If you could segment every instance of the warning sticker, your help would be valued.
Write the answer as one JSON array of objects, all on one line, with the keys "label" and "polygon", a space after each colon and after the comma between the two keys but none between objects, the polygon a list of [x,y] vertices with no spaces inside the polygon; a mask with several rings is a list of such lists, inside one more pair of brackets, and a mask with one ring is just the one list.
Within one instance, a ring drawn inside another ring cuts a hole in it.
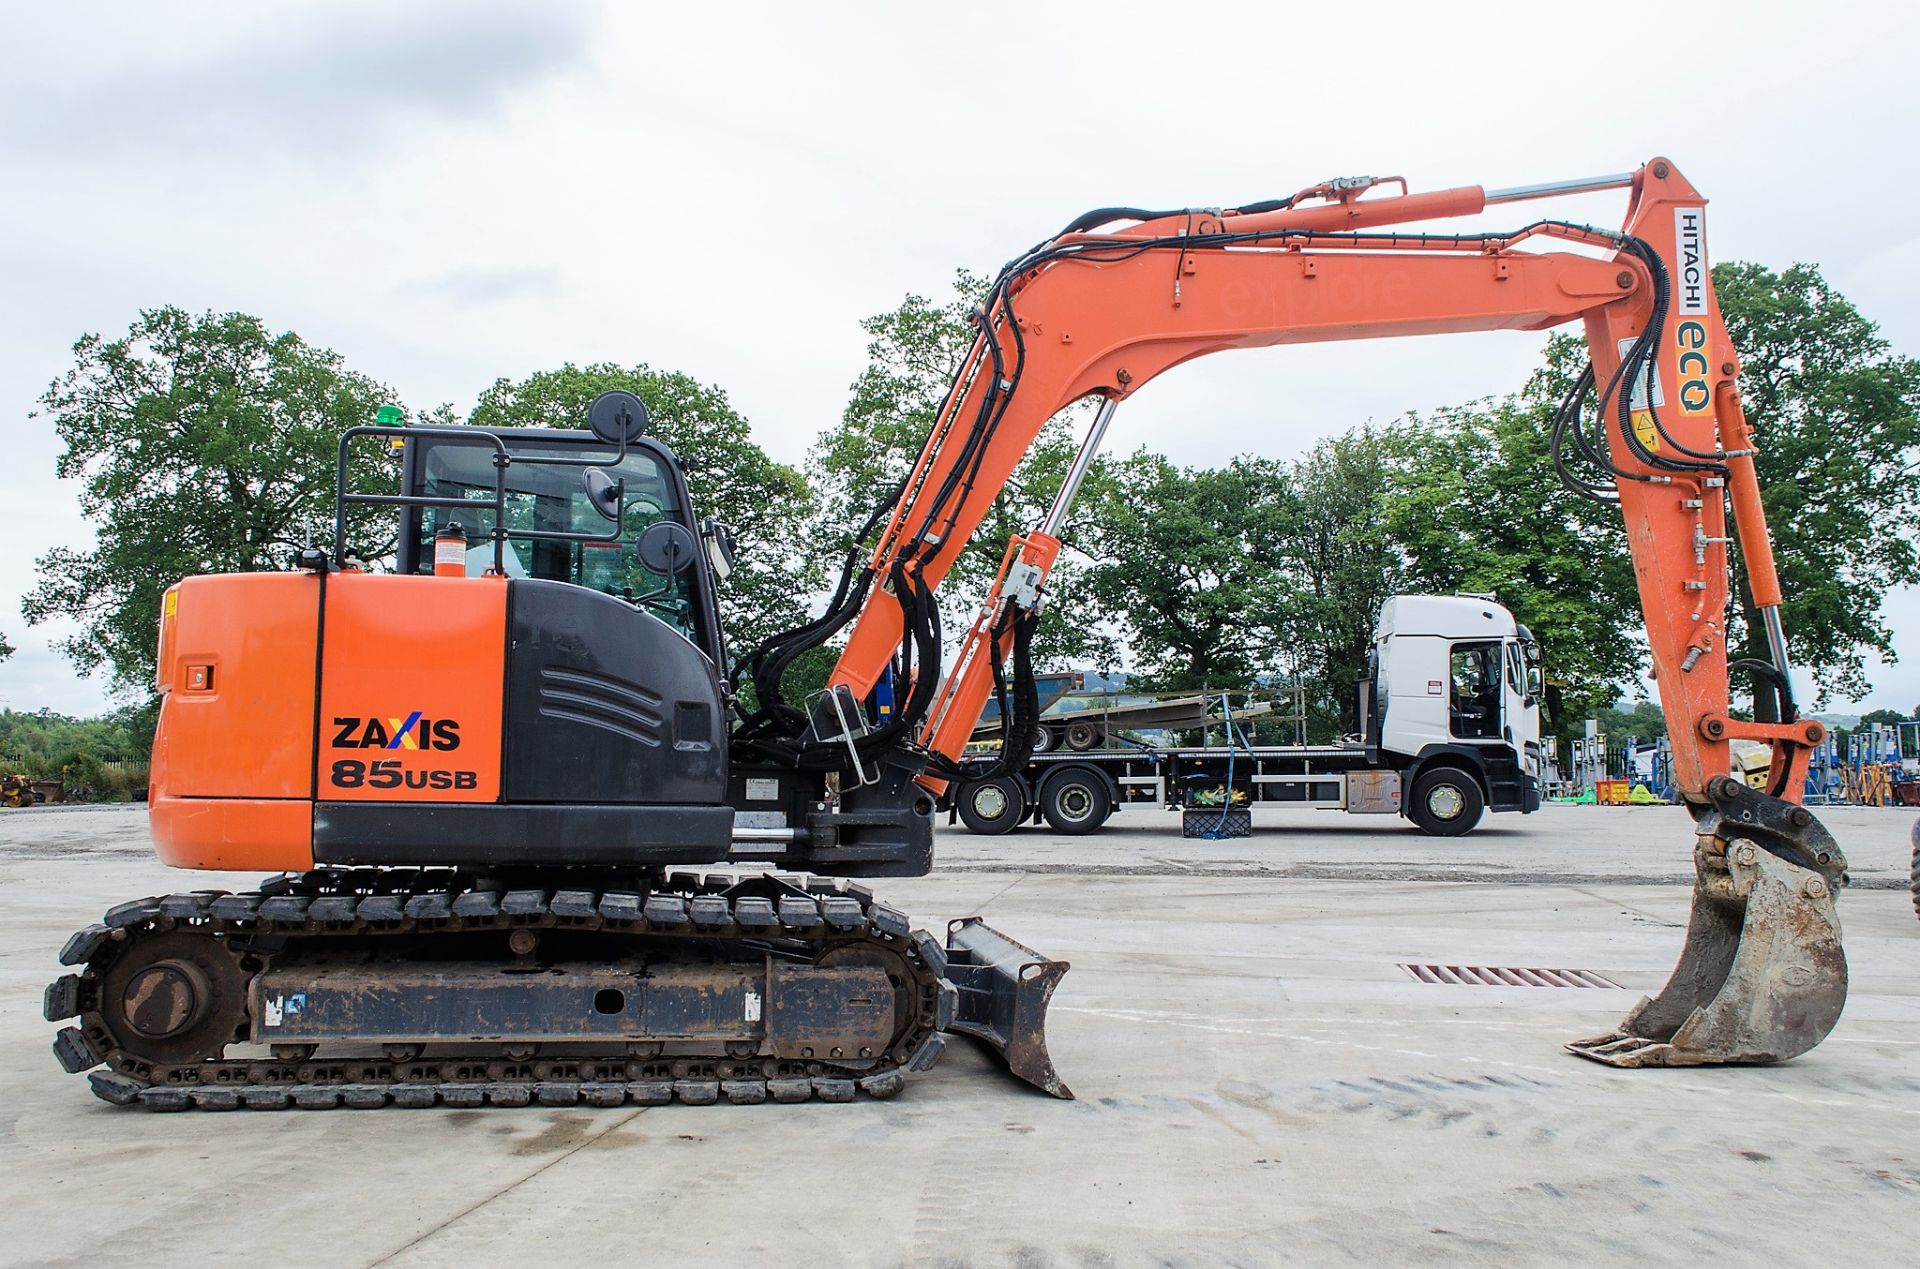
[{"label": "warning sticker", "polygon": [[[1648,364],[1636,375],[1631,389],[1630,408],[1636,411],[1649,409],[1649,378],[1651,381],[1651,407],[1657,409],[1665,406],[1665,402],[1657,370],[1657,365],[1651,357]],[[1635,336],[1618,340],[1619,357],[1624,361],[1636,341]]]},{"label": "warning sticker", "polygon": [[1634,434],[1644,448],[1655,453],[1660,449],[1659,434],[1656,428],[1653,414],[1649,410],[1637,409],[1632,412],[1631,417]]}]

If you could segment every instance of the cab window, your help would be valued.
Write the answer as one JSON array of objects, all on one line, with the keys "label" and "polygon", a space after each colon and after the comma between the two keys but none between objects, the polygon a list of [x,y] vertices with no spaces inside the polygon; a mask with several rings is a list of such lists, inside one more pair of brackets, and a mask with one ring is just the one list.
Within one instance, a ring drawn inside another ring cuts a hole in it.
[{"label": "cab window", "polygon": [[[615,527],[591,503],[582,480],[585,468],[576,464],[514,464],[507,469],[506,523],[509,534],[501,560],[507,575],[565,582],[628,598],[699,644],[695,569],[666,578],[641,567],[634,548],[641,533],[658,520],[675,520],[692,528],[673,483],[652,453],[631,449],[617,466],[602,469],[625,486],[619,537],[604,541],[556,541],[511,536],[516,531],[552,531],[603,536]],[[428,507],[419,513],[415,555],[419,572],[431,573],[436,535],[447,525],[457,525],[467,540],[467,574],[475,577],[487,571],[494,561],[494,448],[490,445],[438,440],[426,442],[419,458],[419,495],[464,498],[472,507]],[[518,440],[510,442],[516,452],[605,459],[614,451],[575,446],[547,446]]]},{"label": "cab window", "polygon": [[1463,737],[1487,737],[1499,734],[1502,645],[1496,642],[1454,643],[1450,656],[1450,722],[1453,735]]}]

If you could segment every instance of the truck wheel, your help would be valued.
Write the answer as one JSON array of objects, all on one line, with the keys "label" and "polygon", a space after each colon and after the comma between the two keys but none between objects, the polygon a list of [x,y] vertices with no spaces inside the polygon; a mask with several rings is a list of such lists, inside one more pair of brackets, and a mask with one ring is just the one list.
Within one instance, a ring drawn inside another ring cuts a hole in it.
[{"label": "truck wheel", "polygon": [[1043,754],[1054,750],[1058,745],[1058,737],[1053,728],[1043,725],[1038,725],[1034,728],[1032,741],[1031,754]]},{"label": "truck wheel", "polygon": [[1406,803],[1407,814],[1425,834],[1437,836],[1456,836],[1466,834],[1480,821],[1484,807],[1484,800],[1477,782],[1470,774],[1457,768],[1439,767],[1425,772],[1414,782],[1411,796]]},{"label": "truck wheel", "polygon": [[960,818],[972,832],[988,835],[1000,835],[1011,831],[1023,820],[1026,807],[1025,798],[1020,783],[1011,777],[1003,776],[990,780],[964,786],[955,804]]},{"label": "truck wheel", "polygon": [[1070,768],[1055,775],[1044,787],[1041,794],[1041,812],[1054,831],[1068,835],[1083,835],[1098,831],[1111,811],[1112,801],[1104,780],[1097,773],[1084,769]]},{"label": "truck wheel", "polygon": [[1096,722],[1082,720],[1069,723],[1065,729],[1064,741],[1067,748],[1079,752],[1087,751],[1095,748],[1105,740],[1105,728]]}]

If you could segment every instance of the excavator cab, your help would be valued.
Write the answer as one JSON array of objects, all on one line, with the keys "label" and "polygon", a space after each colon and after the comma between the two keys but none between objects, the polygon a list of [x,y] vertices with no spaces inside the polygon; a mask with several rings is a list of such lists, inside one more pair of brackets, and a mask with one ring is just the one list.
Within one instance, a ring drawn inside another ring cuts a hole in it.
[{"label": "excavator cab", "polygon": [[[683,550],[668,562],[641,550],[656,525],[669,525],[680,543],[717,540],[721,527],[696,519],[679,459],[657,439],[641,436],[621,449],[584,430],[493,429],[481,437],[422,435],[406,441],[402,457],[402,490],[422,503],[401,508],[395,571],[404,574],[433,574],[437,541],[455,532],[465,540],[465,575],[479,578],[491,568],[495,527],[493,437],[504,443],[514,461],[506,470],[506,537],[502,553],[505,576],[565,583],[619,598],[673,628],[720,667],[726,661],[709,550]],[[610,504],[596,499],[596,488],[615,491]],[[531,533],[566,534],[538,538]]]}]

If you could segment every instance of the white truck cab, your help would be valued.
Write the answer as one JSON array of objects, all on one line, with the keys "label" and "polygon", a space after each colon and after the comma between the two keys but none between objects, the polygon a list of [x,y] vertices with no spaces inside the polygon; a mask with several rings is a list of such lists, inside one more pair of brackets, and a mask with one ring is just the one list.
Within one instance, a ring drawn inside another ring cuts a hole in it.
[{"label": "white truck cab", "polygon": [[1484,809],[1530,811],[1538,808],[1541,771],[1540,719],[1541,659],[1538,644],[1510,612],[1487,595],[1400,595],[1385,601],[1376,624],[1369,679],[1361,682],[1361,715],[1367,747],[1380,753],[1381,765],[1404,771],[1404,813],[1432,833],[1458,821],[1470,827]]},{"label": "white truck cab", "polygon": [[1055,833],[1096,833],[1116,807],[1150,805],[1183,812],[1182,831],[1190,836],[1240,836],[1251,832],[1254,807],[1312,807],[1356,814],[1401,814],[1430,836],[1456,836],[1470,831],[1487,811],[1529,813],[1539,808],[1542,771],[1540,736],[1541,665],[1539,647],[1509,611],[1489,597],[1407,595],[1389,599],[1380,612],[1359,693],[1359,731],[1329,743],[1251,745],[1236,731],[1219,743],[1166,747],[1124,737],[1090,749],[1033,753],[1019,770],[950,785],[947,806],[975,833],[998,834],[1043,818]]}]

